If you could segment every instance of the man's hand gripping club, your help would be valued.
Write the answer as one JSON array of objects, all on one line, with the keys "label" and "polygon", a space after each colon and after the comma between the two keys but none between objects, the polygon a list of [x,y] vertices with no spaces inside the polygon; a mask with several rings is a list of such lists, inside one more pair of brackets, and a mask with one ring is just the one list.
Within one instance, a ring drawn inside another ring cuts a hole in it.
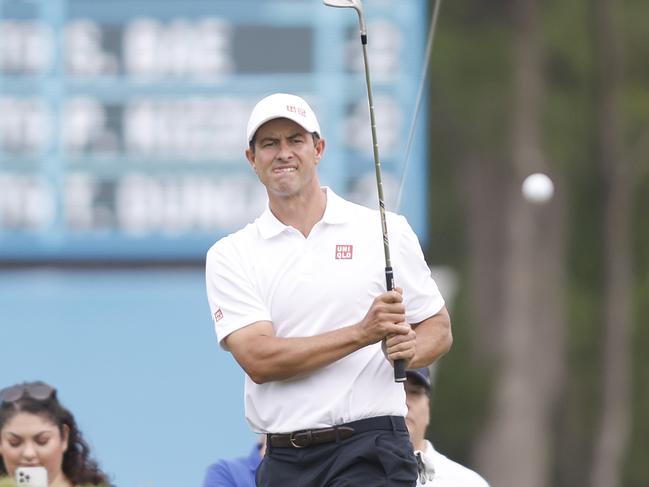
[{"label": "man's hand gripping club", "polygon": [[367,313],[358,325],[367,344],[383,341],[382,346],[386,358],[392,363],[398,359],[405,359],[406,367],[415,355],[416,332],[405,322],[405,308],[401,288],[396,288],[391,291],[385,292],[376,297]]}]

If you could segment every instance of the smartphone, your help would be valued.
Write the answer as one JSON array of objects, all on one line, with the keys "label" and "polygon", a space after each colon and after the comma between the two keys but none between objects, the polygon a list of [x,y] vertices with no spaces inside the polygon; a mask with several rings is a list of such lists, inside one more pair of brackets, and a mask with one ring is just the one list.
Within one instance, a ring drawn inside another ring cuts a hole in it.
[{"label": "smartphone", "polygon": [[36,466],[34,467],[18,467],[15,472],[15,480],[18,487],[48,487],[48,477],[46,468],[41,466]]}]

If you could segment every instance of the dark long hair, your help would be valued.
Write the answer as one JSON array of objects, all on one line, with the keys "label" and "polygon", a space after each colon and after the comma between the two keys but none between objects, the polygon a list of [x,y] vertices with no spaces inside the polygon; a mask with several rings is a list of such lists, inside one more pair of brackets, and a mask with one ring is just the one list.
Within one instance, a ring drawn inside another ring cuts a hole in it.
[{"label": "dark long hair", "polygon": [[[61,469],[66,478],[74,485],[110,485],[107,477],[100,469],[96,461],[90,458],[90,450],[81,433],[71,412],[62,406],[56,396],[56,390],[49,397],[42,400],[33,398],[26,394],[14,401],[5,401],[0,406],[0,431],[12,417],[21,412],[37,415],[50,421],[56,425],[61,435],[64,435],[64,424],[69,428],[68,447],[63,456]],[[8,475],[4,460],[0,456],[0,477]]]}]

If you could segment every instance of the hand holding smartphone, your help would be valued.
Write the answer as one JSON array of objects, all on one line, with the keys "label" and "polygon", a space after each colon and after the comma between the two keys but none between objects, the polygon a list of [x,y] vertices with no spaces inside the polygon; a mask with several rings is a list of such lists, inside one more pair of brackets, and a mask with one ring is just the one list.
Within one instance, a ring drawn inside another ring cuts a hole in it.
[{"label": "hand holding smartphone", "polygon": [[48,477],[46,467],[38,466],[33,467],[18,467],[15,472],[15,481],[18,487],[48,487]]}]

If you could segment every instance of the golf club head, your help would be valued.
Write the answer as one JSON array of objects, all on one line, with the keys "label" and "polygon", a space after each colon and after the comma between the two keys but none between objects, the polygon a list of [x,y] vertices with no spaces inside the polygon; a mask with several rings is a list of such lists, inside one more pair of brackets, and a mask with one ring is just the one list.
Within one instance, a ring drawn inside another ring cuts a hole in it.
[{"label": "golf club head", "polygon": [[361,34],[366,35],[365,21],[364,18],[363,8],[361,0],[323,0],[324,5],[332,7],[341,8],[353,8],[358,12]]},{"label": "golf club head", "polygon": [[354,9],[362,8],[362,3],[358,0],[323,0],[323,3],[327,6],[342,8],[356,8]]}]

